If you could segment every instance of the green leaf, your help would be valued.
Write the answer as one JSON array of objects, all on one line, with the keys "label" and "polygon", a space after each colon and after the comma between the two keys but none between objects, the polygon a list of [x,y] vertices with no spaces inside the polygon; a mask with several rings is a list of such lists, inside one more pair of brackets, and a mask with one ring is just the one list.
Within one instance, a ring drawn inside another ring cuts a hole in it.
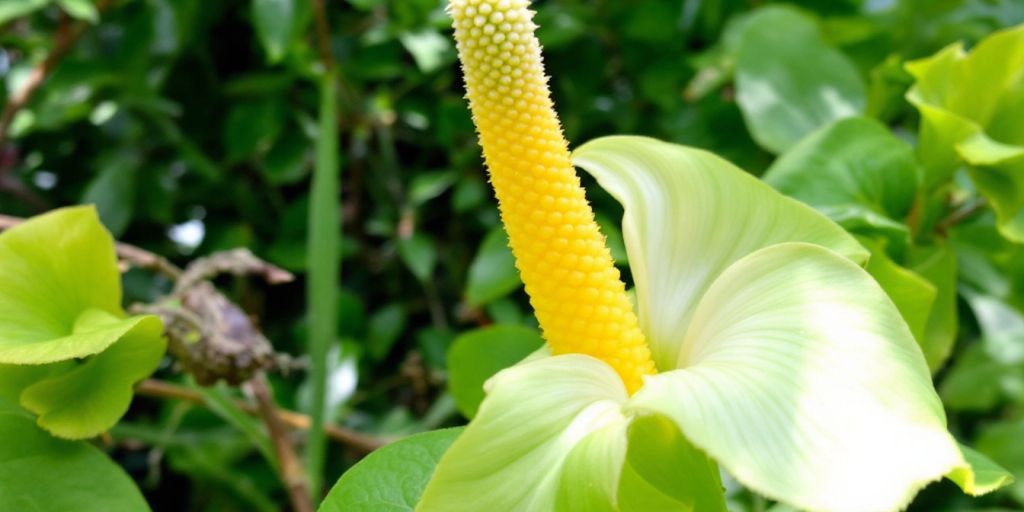
[{"label": "green leaf", "polygon": [[253,0],[252,6],[253,24],[262,45],[267,55],[267,61],[271,64],[279,62],[284,56],[291,42],[295,20],[296,10],[293,0]]},{"label": "green leaf", "polygon": [[443,35],[433,28],[428,28],[419,31],[402,33],[399,37],[400,42],[412,56],[417,66],[422,73],[430,73],[455,59],[455,53],[449,38]]},{"label": "green leaf", "polygon": [[920,488],[964,463],[956,443],[946,430],[942,405],[932,386],[926,362],[896,308],[866,272],[851,261],[821,247],[802,243],[786,243],[764,248],[736,262],[717,278],[700,301],[680,349],[678,369],[651,376],[627,405],[626,411],[654,411],[671,417],[685,435],[748,488],[800,509],[845,511],[892,510],[904,508]]},{"label": "green leaf", "polygon": [[93,0],[55,0],[58,4],[69,16],[95,24],[99,19],[99,13]]},{"label": "green leaf", "polygon": [[955,483],[966,493],[972,496],[980,496],[1011,484],[1015,480],[1013,475],[981,453],[961,444],[960,448],[967,465],[956,469],[946,476]]},{"label": "green leaf", "polygon": [[264,100],[241,103],[236,103],[228,113],[224,128],[224,143],[226,150],[226,157],[229,162],[235,162],[257,154],[265,153],[270,149],[280,134],[285,125],[286,108],[282,101],[275,99],[264,99]]},{"label": "green leaf", "polygon": [[6,0],[0,4],[0,24],[5,24],[14,19],[28,15],[49,5],[52,0]]},{"label": "green leaf", "polygon": [[490,231],[484,239],[469,268],[466,289],[466,300],[470,305],[475,306],[485,305],[503,297],[522,286],[522,282],[515,265],[515,261],[508,243],[507,236],[503,229],[499,227]]},{"label": "green leaf", "polygon": [[764,148],[780,154],[811,132],[835,120],[860,114],[864,111],[866,100],[865,86],[855,66],[846,57],[823,40],[814,20],[789,7],[772,7],[757,10],[746,20],[739,43],[735,74],[737,100],[753,138]]},{"label": "green leaf", "polygon": [[121,290],[113,239],[100,223],[94,207],[74,207],[61,209],[35,217],[0,234],[0,363],[23,364],[41,364],[88,356],[100,352],[115,342],[134,326],[126,323],[89,330],[76,325],[85,311],[94,310],[121,316]]},{"label": "green leaf", "polygon": [[624,454],[625,430],[628,420],[621,415],[620,406],[627,398],[625,388],[614,370],[603,362],[588,356],[572,354],[530,360],[498,373],[488,383],[488,393],[476,416],[442,457],[417,509],[421,512],[443,511],[448,512],[494,510],[556,510],[556,503],[599,504],[616,482],[623,460],[614,460]]},{"label": "green leaf", "polygon": [[786,241],[803,241],[829,247],[857,262],[866,260],[868,252],[840,227],[808,206],[782,195],[760,181],[711,153],[646,138],[617,136],[597,139],[582,146],[574,152],[574,162],[595,177],[601,186],[624,205],[623,232],[637,294],[639,318],[660,370],[675,368],[683,336],[692,318],[697,301],[717,276],[735,261],[763,247]]},{"label": "green leaf", "polygon": [[28,416],[0,403],[0,438],[8,441],[0,444],[0,481],[4,482],[0,490],[0,510],[21,511],[49,511],[70,510],[86,512],[126,511],[149,511],[148,505],[130,477],[117,465],[95,447],[85,442],[72,442],[54,438],[35,426]]},{"label": "green leaf", "polygon": [[1024,401],[1024,367],[1017,365],[1008,365],[995,360],[987,353],[981,343],[973,343],[957,356],[941,384],[939,390],[947,410],[982,412],[990,411],[999,405],[1006,399]]},{"label": "green leaf", "polygon": [[136,193],[136,180],[138,161],[130,157],[124,157],[108,163],[104,169],[94,178],[90,182],[83,193],[80,203],[87,204],[94,204],[104,225],[110,230],[113,236],[118,236],[122,235],[131,222],[135,207]]},{"label": "green leaf", "polygon": [[341,197],[338,120],[337,78],[332,71],[321,76],[319,84],[320,100],[318,117],[319,125],[316,140],[316,163],[310,189],[310,201],[308,214],[307,249],[308,266],[306,297],[310,326],[307,347],[307,351],[312,361],[308,378],[312,397],[311,415],[312,421],[307,443],[307,473],[310,479],[310,489],[315,497],[321,487],[321,476],[326,455],[326,440],[324,428],[328,378],[327,361],[330,346],[338,340],[338,298],[342,258],[341,249]]},{"label": "green leaf", "polygon": [[943,243],[931,246],[912,247],[908,255],[909,270],[930,282],[936,289],[935,300],[925,326],[924,336],[920,341],[926,359],[933,373],[942,367],[950,356],[958,330],[957,282],[958,262],[956,252],[949,246]]},{"label": "green leaf", "polygon": [[387,445],[376,450],[345,473],[332,489],[319,508],[319,512],[398,512],[413,511],[441,456],[462,432],[463,428],[451,428],[417,434]]},{"label": "green leaf", "polygon": [[962,164],[970,166],[971,175],[979,191],[989,199],[997,215],[999,227],[1004,236],[1019,242],[1024,240],[1024,76],[1018,72],[1024,65],[1024,25],[998,32],[984,39],[968,54],[958,42],[928,58],[908,63],[906,68],[916,79],[915,85],[907,94],[907,99],[918,108],[922,117],[920,133],[919,154],[925,169],[925,184],[932,188],[948,181]]},{"label": "green leaf", "polygon": [[437,261],[437,250],[431,238],[421,233],[415,233],[409,237],[400,239],[398,243],[398,249],[399,255],[407,267],[419,281],[425,282],[430,279]]},{"label": "green leaf", "polygon": [[448,388],[461,412],[469,419],[474,417],[484,396],[484,385],[487,380],[499,371],[512,366],[543,346],[543,341],[539,333],[534,329],[518,325],[503,325],[499,324],[467,332],[456,338],[448,352],[447,363],[449,371]]},{"label": "green leaf", "polygon": [[627,471],[631,476],[624,476],[619,489],[620,509],[625,512],[630,511],[642,512],[652,510],[691,510],[704,512],[725,511],[726,507],[717,464],[680,434],[679,430],[671,420],[661,415],[645,415],[637,418],[630,424],[628,436]]},{"label": "green leaf", "polygon": [[780,156],[763,176],[764,181],[783,193],[811,205],[848,229],[867,234],[885,232],[897,243],[905,244],[910,232],[901,224],[914,203],[918,181],[913,151],[909,145],[893,136],[888,128],[876,121],[861,116],[837,121],[815,131],[797,143]]},{"label": "green leaf", "polygon": [[441,171],[421,174],[414,177],[409,187],[409,200],[413,205],[420,206],[441,195],[455,184],[458,179],[458,174],[453,171]]},{"label": "green leaf", "polygon": [[403,304],[397,302],[386,305],[372,315],[369,320],[367,338],[368,352],[373,360],[378,361],[386,357],[397,340],[405,329],[407,317]]},{"label": "green leaf", "polygon": [[57,437],[72,439],[81,439],[93,437],[111,428],[127,411],[133,395],[134,384],[150,375],[157,368],[166,348],[161,320],[154,316],[140,316],[122,320],[107,313],[91,310],[78,321],[78,328],[93,332],[109,329],[121,333],[113,345],[79,365],[70,367],[66,371],[42,379],[25,388],[20,397],[21,406],[39,415],[37,423]]},{"label": "green leaf", "polygon": [[[926,357],[929,351],[934,352],[948,353],[950,346],[932,348],[927,346],[926,333],[927,324],[934,308],[938,291],[932,283],[912,271],[897,264],[886,253],[884,244],[864,238],[860,238],[861,243],[873,253],[865,269],[878,283],[896,306]],[[943,357],[936,356],[934,364],[939,365]],[[929,367],[934,371],[939,369],[930,362]]]},{"label": "green leaf", "polygon": [[[981,430],[975,442],[978,451],[984,454],[1002,467],[1008,469],[1010,473],[1020,476],[1024,474],[1024,443],[1019,442],[1024,436],[1024,419],[1019,418],[1014,420],[995,423],[987,426]],[[1019,503],[1024,503],[1024,478],[1016,478],[1008,490]]]}]

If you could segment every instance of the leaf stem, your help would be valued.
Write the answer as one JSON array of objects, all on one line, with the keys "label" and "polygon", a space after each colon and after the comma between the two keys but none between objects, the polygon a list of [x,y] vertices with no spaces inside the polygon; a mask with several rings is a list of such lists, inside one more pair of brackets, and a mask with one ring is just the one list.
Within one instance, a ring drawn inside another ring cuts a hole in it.
[{"label": "leaf stem", "polygon": [[[178,400],[199,405],[206,405],[206,399],[199,393],[186,387],[156,379],[147,379],[136,385],[135,392],[140,395],[155,398]],[[346,446],[361,454],[369,453],[392,441],[394,439],[375,437],[340,426],[327,424],[324,429],[328,438]],[[304,430],[309,430],[311,423],[310,417],[293,411],[277,408],[276,413],[283,424],[290,428]],[[255,415],[259,413],[256,405],[239,400],[235,405],[241,410],[248,414]]]}]

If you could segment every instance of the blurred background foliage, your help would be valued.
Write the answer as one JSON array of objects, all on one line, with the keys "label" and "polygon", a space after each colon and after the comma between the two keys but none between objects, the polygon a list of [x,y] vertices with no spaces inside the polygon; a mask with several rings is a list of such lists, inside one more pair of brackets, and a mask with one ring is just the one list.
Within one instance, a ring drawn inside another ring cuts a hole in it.
[{"label": "blurred background foliage", "polygon": [[[0,157],[0,213],[25,216],[62,205],[94,202],[114,236],[181,262],[215,251],[241,246],[297,274],[297,282],[273,288],[243,280],[220,283],[257,319],[278,350],[303,361],[307,332],[304,281],[310,182],[318,133],[319,82],[324,66],[316,43],[313,10],[304,0],[4,0],[0,5],[0,94],[9,106],[40,68],[50,72],[22,109],[4,111],[8,131]],[[478,346],[491,337],[514,338],[517,346],[498,356],[506,364],[538,344],[536,325],[505,242],[465,101],[447,18],[440,0],[329,0],[327,6],[330,52],[339,67],[338,125],[343,195],[342,282],[337,306],[339,337],[329,354],[328,420],[384,439],[464,422],[461,411],[472,415],[477,387],[448,386],[448,348],[459,339],[453,380],[477,384],[495,360]],[[604,134],[643,134],[711,150],[759,176],[795,134],[743,113],[733,83],[749,70],[737,55],[738,33],[754,12],[772,2],[726,0],[562,1],[537,1],[537,21],[558,110],[573,146]],[[1024,263],[1021,248],[998,236],[990,213],[979,213],[934,234],[952,243],[959,261],[956,301],[960,327],[952,358],[935,375],[955,434],[1019,475],[1016,487],[972,501],[943,481],[920,495],[911,510],[1019,510],[1024,504]],[[139,396],[106,447],[140,484],[155,510],[276,510],[286,507],[287,495],[260,450],[268,442],[259,425],[230,407],[231,389],[204,390],[214,408]],[[821,35],[799,51],[820,52],[800,73],[844,76],[859,108],[912,144],[917,132],[917,113],[902,97],[913,81],[901,65],[961,39],[970,45],[996,29],[1024,22],[1024,4],[1018,0],[805,0],[793,2],[800,21],[817,29]],[[627,265],[617,224],[621,211],[611,198],[587,182],[591,198],[619,265]],[[302,368],[271,378],[279,405],[300,412],[311,410]],[[126,275],[126,301],[153,300],[169,284],[137,270]],[[328,485],[358,458],[359,449],[332,442],[324,478]],[[770,505],[735,487],[730,494],[735,510],[764,510]],[[184,381],[170,361],[156,374],[161,380]],[[799,62],[805,53],[764,57]],[[776,24],[776,36],[793,28]]]}]

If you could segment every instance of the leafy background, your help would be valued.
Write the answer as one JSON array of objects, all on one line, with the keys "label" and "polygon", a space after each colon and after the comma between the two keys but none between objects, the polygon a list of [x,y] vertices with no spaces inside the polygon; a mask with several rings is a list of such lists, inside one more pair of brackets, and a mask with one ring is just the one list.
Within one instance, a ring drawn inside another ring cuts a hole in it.
[{"label": "leafy background", "polygon": [[[247,280],[218,282],[258,320],[277,350],[301,359],[307,351],[306,238],[322,68],[310,4],[300,0],[141,0],[92,3],[88,0],[6,0],[0,7],[0,93],[9,100],[73,25],[85,30],[25,107],[14,116],[0,159],[0,213],[23,216],[67,204],[94,203],[114,236],[183,263],[214,251],[242,246],[298,275],[296,282],[272,288]],[[330,0],[327,4],[330,46],[340,77],[338,125],[343,195],[342,279],[337,307],[339,338],[330,351],[329,421],[386,439],[463,423],[462,412],[472,414],[481,368],[508,363],[537,344],[535,324],[507,249],[464,99],[443,1]],[[1024,22],[1024,4],[1013,0],[808,0],[769,10],[771,2],[647,0],[640,4],[604,1],[547,1],[535,3],[553,93],[569,140],[576,145],[595,136],[620,133],[642,134],[709,149],[758,176],[771,167],[777,154],[832,120],[862,113],[879,120],[902,140],[915,142],[919,116],[903,95],[914,81],[901,66],[960,39],[971,45],[994,30]],[[1016,486],[979,500],[966,499],[948,481],[933,485],[919,496],[911,510],[1015,510],[1024,506],[1024,262],[1020,247],[999,236],[991,214],[983,210],[922,231],[907,210],[859,234],[909,233],[913,241],[948,244],[958,257],[957,278],[942,285],[960,323],[951,357],[935,374],[955,434],[1019,475]],[[202,407],[179,401],[137,397],[127,417],[100,444],[136,479],[154,510],[276,510],[287,506],[286,493],[260,449],[269,443],[259,425],[228,407]],[[278,405],[301,412],[311,409],[305,371],[271,376]],[[625,267],[616,202],[588,182],[589,195],[619,263]],[[168,283],[138,270],[126,274],[126,301],[150,301],[167,290]],[[334,482],[362,454],[348,445],[330,443],[324,482]],[[729,494],[734,510],[764,510],[770,505],[733,485]],[[833,85],[838,101],[819,105],[804,87]],[[956,206],[970,205],[973,189],[961,179],[949,193]],[[515,339],[497,357],[479,345],[496,338]],[[168,359],[155,377],[181,383],[183,376]],[[763,83],[774,84],[778,102],[750,92]],[[233,391],[222,386],[204,392],[223,405]]]}]

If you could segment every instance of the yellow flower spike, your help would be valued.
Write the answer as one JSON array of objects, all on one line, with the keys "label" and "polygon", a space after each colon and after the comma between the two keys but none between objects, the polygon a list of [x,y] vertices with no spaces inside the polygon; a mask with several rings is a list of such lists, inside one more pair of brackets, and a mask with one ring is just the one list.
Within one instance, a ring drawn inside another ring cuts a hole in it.
[{"label": "yellow flower spike", "polygon": [[618,372],[630,393],[640,388],[643,375],[656,372],[636,316],[570,160],[569,150],[551,100],[541,60],[541,51],[527,0],[451,0],[449,7],[471,108],[504,223],[518,267],[547,342],[554,354],[583,353],[603,360]]}]

